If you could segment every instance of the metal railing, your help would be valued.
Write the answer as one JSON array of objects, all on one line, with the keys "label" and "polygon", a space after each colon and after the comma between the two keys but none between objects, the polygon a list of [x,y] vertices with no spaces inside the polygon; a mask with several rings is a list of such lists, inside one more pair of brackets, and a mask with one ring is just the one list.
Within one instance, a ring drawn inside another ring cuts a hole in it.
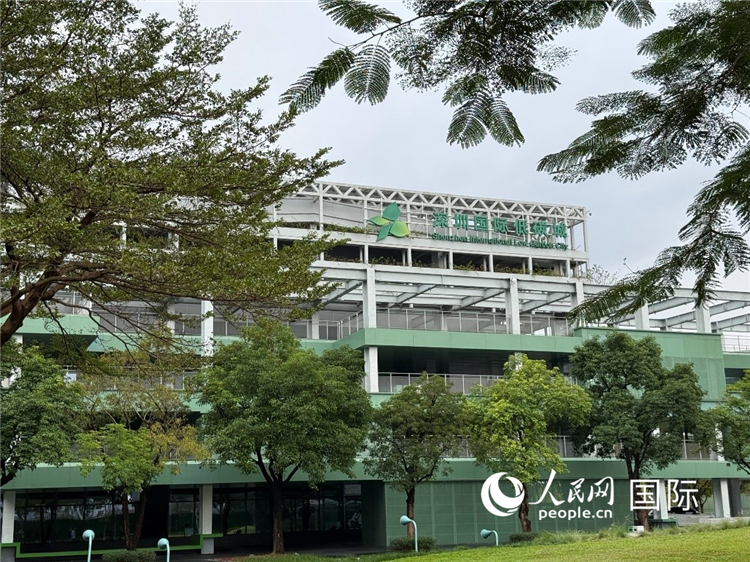
[{"label": "metal railing", "polygon": [[[507,319],[505,313],[488,313],[460,311],[456,312],[448,312],[432,310],[390,308],[377,310],[377,328],[478,333],[508,334]],[[548,315],[527,314],[520,316],[522,334],[533,335],[544,335],[567,336],[573,333],[565,318]]]},{"label": "metal railing", "polygon": [[[429,377],[439,376],[443,378],[446,382],[451,384],[451,391],[455,393],[468,394],[475,385],[479,385],[485,387],[490,386],[503,376],[499,375],[480,375],[458,374],[428,374]],[[423,373],[412,373],[380,372],[378,376],[378,386],[379,392],[389,393],[393,393],[397,392],[406,386],[413,384]]]},{"label": "metal railing", "polygon": [[722,334],[722,343],[723,351],[728,352],[750,352],[750,335],[726,334]]}]

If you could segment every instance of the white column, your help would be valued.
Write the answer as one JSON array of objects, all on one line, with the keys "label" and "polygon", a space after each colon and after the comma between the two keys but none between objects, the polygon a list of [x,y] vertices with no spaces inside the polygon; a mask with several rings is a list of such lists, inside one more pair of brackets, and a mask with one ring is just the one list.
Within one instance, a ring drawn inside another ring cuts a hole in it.
[{"label": "white column", "polygon": [[367,267],[366,271],[366,278],[363,284],[363,316],[364,328],[377,328],[377,322],[376,286],[375,277],[375,269]]},{"label": "white column", "polygon": [[711,320],[709,308],[707,303],[705,303],[699,307],[695,307],[695,314],[697,329],[698,333],[712,333],[711,324]]},{"label": "white column", "polygon": [[533,261],[531,256],[530,255],[527,259],[527,261],[528,273],[531,274],[533,273]]},{"label": "white column", "polygon": [[505,291],[506,322],[509,335],[510,334],[520,334],[521,330],[518,292],[518,282],[516,278],[511,278],[509,289]]},{"label": "white column", "polygon": [[411,267],[413,262],[412,255],[412,248],[410,247],[408,248],[407,249],[407,264],[410,268]]},{"label": "white column", "polygon": [[726,518],[731,516],[730,508],[728,483],[727,479],[712,479],[712,483],[715,511],[715,517]]},{"label": "white column", "polygon": [[316,340],[320,339],[320,326],[319,313],[316,312],[312,315],[310,323],[310,332],[307,336],[311,339]]},{"label": "white column", "polygon": [[450,251],[448,253],[448,269],[453,269],[453,253],[454,252]]},{"label": "white column", "polygon": [[204,299],[201,303],[201,355],[205,357],[209,357],[213,355],[214,321],[213,313],[214,311],[213,302]]},{"label": "white column", "polygon": [[488,263],[490,272],[494,272],[494,258],[493,254],[490,253],[489,256],[489,261]]},{"label": "white column", "polygon": [[14,517],[15,509],[16,491],[10,490],[6,491],[2,491],[2,524],[0,532],[0,542],[4,544],[14,542]]},{"label": "white column", "polygon": [[637,330],[650,330],[650,323],[648,305],[646,304],[637,310],[634,315],[635,319],[635,326]]},{"label": "white column", "polygon": [[571,269],[571,264],[569,259],[568,258],[565,262],[565,276],[569,278],[570,277],[572,272]]},{"label": "white column", "polygon": [[[213,495],[213,485],[202,485],[199,491],[199,533],[203,535],[212,534]],[[201,552],[201,554],[214,554],[214,539],[204,537]]]},{"label": "white column", "polygon": [[669,504],[668,502],[669,492],[666,487],[668,486],[668,481],[661,478],[658,482],[659,506],[658,515],[661,520],[669,519]]},{"label": "white column", "polygon": [[379,386],[378,377],[379,373],[378,362],[378,348],[375,346],[372,346],[364,348],[365,369],[366,375],[364,383],[365,385],[365,390],[369,393],[374,393],[379,392]]}]

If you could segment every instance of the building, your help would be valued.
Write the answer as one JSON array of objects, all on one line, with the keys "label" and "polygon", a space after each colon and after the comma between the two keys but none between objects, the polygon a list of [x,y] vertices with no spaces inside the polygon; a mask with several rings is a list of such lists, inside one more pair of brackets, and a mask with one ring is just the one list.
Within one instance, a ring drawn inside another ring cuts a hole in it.
[{"label": "building", "polygon": [[[603,333],[612,326],[569,326],[565,315],[574,306],[605,288],[590,282],[585,208],[406,191],[322,182],[311,185],[268,211],[280,224],[273,237],[279,247],[316,231],[344,241],[312,266],[325,269],[325,279],[339,283],[311,319],[290,324],[305,347],[320,351],[346,344],[364,351],[367,375],[365,385],[376,405],[425,371],[448,378],[456,391],[467,392],[475,384],[490,385],[498,378],[509,355],[520,352],[567,372],[568,357],[580,341]],[[178,475],[164,474],[152,490],[143,539],[144,546],[168,535],[174,547],[209,552],[238,545],[270,545],[270,511],[261,475],[245,476],[229,465],[211,472],[193,463]],[[59,468],[43,467],[18,477],[3,490],[3,515],[2,530],[3,558],[82,552],[81,531],[93,528],[98,550],[118,546],[122,514],[94,477],[83,478],[75,464]],[[662,347],[665,366],[692,361],[705,392],[705,409],[720,400],[727,383],[736,381],[750,364],[750,292],[718,291],[714,303],[694,310],[691,290],[681,289],[666,301],[651,303],[616,326],[638,336],[653,335]],[[318,491],[307,490],[301,476],[285,500],[286,544],[347,541],[382,546],[405,532],[398,522],[405,499],[382,482],[367,476],[358,462],[353,481],[334,474]],[[517,517],[497,518],[483,507],[479,493],[489,474],[468,458],[456,458],[450,476],[418,487],[416,513],[421,532],[445,544],[476,543],[482,528],[497,529],[502,539],[519,530]],[[537,529],[593,529],[630,521],[629,487],[623,462],[575,456],[570,439],[560,434],[557,445],[571,472],[558,476],[553,491],[561,497],[572,481],[613,478],[612,503],[595,498],[591,508],[610,510],[599,518],[548,519],[534,522]],[[749,476],[685,440],[683,460],[651,476],[661,482],[670,479],[711,479],[714,492],[713,509],[718,518],[750,513],[750,498],[740,495],[740,480]],[[62,324],[90,338],[92,350],[101,349],[105,329],[125,332],[135,329],[100,310],[93,320],[70,309]],[[240,329],[217,314],[195,325],[175,323],[176,334],[201,338],[206,354],[213,344],[236,337]],[[22,336],[28,340],[48,338],[53,330],[39,319],[25,322]],[[198,318],[212,310],[211,302],[185,301],[175,304],[175,311]],[[135,303],[127,304],[134,323],[149,323],[149,316]]]}]

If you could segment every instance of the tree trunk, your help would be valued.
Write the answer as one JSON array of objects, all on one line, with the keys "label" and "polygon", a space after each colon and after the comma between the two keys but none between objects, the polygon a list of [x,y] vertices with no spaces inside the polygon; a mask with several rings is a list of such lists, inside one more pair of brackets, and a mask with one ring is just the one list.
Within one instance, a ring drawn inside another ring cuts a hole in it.
[{"label": "tree trunk", "polygon": [[143,523],[145,512],[146,503],[147,495],[147,491],[145,488],[140,494],[140,498],[136,512],[136,521],[135,528],[133,532],[133,550],[137,548],[142,530]]},{"label": "tree trunk", "polygon": [[123,531],[125,539],[126,549],[129,550],[135,550],[136,548],[132,543],[130,529],[129,510],[129,506],[128,495],[124,490],[121,494],[121,500],[123,523]]},{"label": "tree trunk", "polygon": [[[410,519],[414,520],[415,491],[415,488],[410,488],[412,489],[407,490],[406,505],[406,514]],[[414,525],[410,523],[407,526],[407,537],[413,539],[414,537]]]},{"label": "tree trunk", "polygon": [[642,509],[635,510],[637,520],[638,520],[639,524],[643,526],[645,531],[650,531],[650,525],[648,517],[648,510]]},{"label": "tree trunk", "polygon": [[272,516],[273,520],[272,527],[272,546],[273,544],[272,554],[284,554],[285,550],[284,546],[283,529],[282,494],[282,485],[278,482],[270,484],[272,499]]},{"label": "tree trunk", "polygon": [[531,532],[531,522],[529,518],[529,493],[527,488],[524,484],[523,489],[524,496],[523,500],[520,506],[518,514],[521,526],[522,532],[526,533]]}]

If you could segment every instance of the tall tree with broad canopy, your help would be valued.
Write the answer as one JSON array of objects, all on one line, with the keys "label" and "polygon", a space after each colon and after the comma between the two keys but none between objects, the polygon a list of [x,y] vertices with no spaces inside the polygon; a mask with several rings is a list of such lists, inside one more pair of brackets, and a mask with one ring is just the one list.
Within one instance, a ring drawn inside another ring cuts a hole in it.
[{"label": "tall tree with broad canopy", "polygon": [[15,478],[22,470],[33,470],[39,463],[59,466],[72,459],[73,437],[81,427],[83,406],[83,390],[79,384],[66,382],[63,377],[62,366],[55,361],[45,357],[39,349],[34,347],[23,348],[14,341],[3,347],[0,383],[0,406],[2,410],[0,424],[0,486],[4,486]]},{"label": "tall tree with broad canopy", "polygon": [[711,415],[706,417],[708,424],[705,429],[704,434],[711,448],[750,475],[750,370],[747,370],[742,379],[736,383],[727,386],[724,401],[710,412]]},{"label": "tall tree with broad canopy", "polygon": [[[138,546],[147,505],[149,487],[166,470],[178,475],[187,460],[204,460],[208,450],[199,442],[188,402],[189,393],[180,389],[185,376],[199,368],[200,359],[189,351],[182,352],[170,342],[169,330],[163,329],[127,351],[111,351],[98,358],[89,358],[78,363],[83,366],[79,376],[86,390],[85,398],[89,429],[78,434],[77,441],[81,472],[85,477],[98,468],[103,489],[117,492],[122,506],[124,532],[127,550],[135,550]],[[132,502],[136,503],[133,522],[130,516]],[[139,498],[136,502],[131,500],[136,493]]]},{"label": "tall tree with broad canopy", "polygon": [[219,75],[213,70],[236,35],[227,24],[214,28],[200,27],[194,7],[181,7],[179,20],[171,23],[155,14],[141,17],[135,5],[125,0],[55,0],[47,2],[0,1],[0,59],[3,112],[0,118],[0,210],[3,216],[1,264],[3,293],[0,305],[0,343],[5,344],[31,314],[54,315],[57,294],[62,288],[78,291],[90,304],[121,315],[114,303],[136,300],[151,304],[153,312],[164,318],[171,298],[186,297],[214,300],[234,309],[286,310],[294,302],[314,300],[328,289],[308,266],[329,244],[312,238],[277,250],[270,239],[267,209],[306,184],[326,174],[335,163],[324,160],[326,149],[304,159],[278,147],[278,137],[294,123],[295,111],[286,111],[269,124],[263,124],[261,112],[252,106],[268,87],[267,76],[248,88],[222,93],[217,87]]},{"label": "tall tree with broad canopy", "polygon": [[202,418],[206,442],[220,463],[233,463],[244,474],[260,472],[268,484],[272,501],[272,541],[274,554],[284,553],[282,498],[284,488],[297,473],[303,473],[312,487],[323,481],[327,471],[340,471],[353,477],[351,468],[358,453],[363,450],[371,413],[370,400],[362,385],[364,363],[360,352],[347,347],[325,351],[320,357],[311,350],[303,350],[300,343],[290,330],[277,322],[262,319],[245,331],[241,341],[219,348],[213,359],[213,365],[198,376],[199,401],[211,408]]},{"label": "tall tree with broad canopy", "polygon": [[[441,377],[423,374],[417,381],[401,390],[374,410],[368,441],[368,456],[363,460],[366,472],[389,483],[392,488],[406,494],[406,515],[414,520],[415,495],[416,487],[421,483],[433,480],[436,476],[449,474],[451,469],[444,459],[457,456],[463,443],[465,432],[465,396],[451,391],[450,385]],[[414,533],[413,525],[408,525],[407,536],[413,539]]]},{"label": "tall tree with broad canopy", "polygon": [[584,389],[567,382],[558,368],[548,369],[544,360],[531,360],[524,355],[510,357],[505,366],[505,377],[489,387],[478,389],[468,402],[470,423],[469,438],[470,447],[477,463],[495,472],[507,472],[522,483],[524,496],[518,512],[522,532],[532,532],[529,515],[529,486],[541,480],[543,471],[567,472],[566,467],[557,449],[554,428],[562,426],[573,428],[584,425],[591,408],[591,402]]},{"label": "tall tree with broad canopy", "polygon": [[[636,339],[623,332],[611,331],[603,339],[596,337],[583,341],[571,357],[571,375],[585,387],[593,402],[593,407],[588,423],[575,437],[582,450],[606,458],[618,458],[625,461],[629,480],[637,480],[649,475],[654,468],[662,470],[682,457],[684,437],[697,427],[701,416],[701,401],[704,393],[690,364],[676,364],[670,371],[662,366],[661,349],[653,337]],[[648,510],[640,509],[635,511],[639,524],[649,531]]]},{"label": "tall tree with broad canopy", "polygon": [[609,289],[587,300],[572,311],[573,316],[584,321],[603,319],[617,320],[649,303],[671,297],[685,272],[695,273],[694,290],[698,304],[709,301],[724,276],[750,268],[750,148],[748,126],[750,110],[750,3],[743,1],[708,1],[680,3],[671,13],[672,25],[651,35],[640,43],[638,53],[650,58],[651,62],[632,74],[635,78],[649,86],[649,90],[635,90],[591,97],[583,100],[576,106],[579,111],[596,117],[589,131],[575,139],[567,148],[540,160],[539,170],[549,172],[556,181],[576,183],[614,170],[622,177],[636,180],[651,172],[674,169],[690,158],[706,165],[724,163],[724,167],[700,189],[688,210],[689,222],[678,232],[682,244],[668,248],[659,255],[654,265],[626,277]]},{"label": "tall tree with broad canopy", "polygon": [[506,93],[521,92],[536,94],[553,92],[560,83],[550,72],[566,62],[572,52],[553,44],[555,37],[573,28],[597,28],[609,12],[629,27],[639,27],[654,20],[655,15],[649,0],[614,0],[563,2],[556,0],[478,2],[473,0],[403,0],[409,16],[403,19],[384,7],[361,0],[318,0],[319,8],[337,24],[356,34],[357,38],[333,51],[316,66],[311,68],[281,96],[280,102],[306,111],[319,104],[327,91],[343,80],[346,93],[358,103],[378,104],[386,98],[390,84],[392,64],[398,67],[398,78],[403,89],[443,90],[443,103],[455,108],[448,130],[447,141],[465,148],[479,144],[489,135],[497,142],[509,146],[524,143],[524,138],[513,114],[503,98]]}]

